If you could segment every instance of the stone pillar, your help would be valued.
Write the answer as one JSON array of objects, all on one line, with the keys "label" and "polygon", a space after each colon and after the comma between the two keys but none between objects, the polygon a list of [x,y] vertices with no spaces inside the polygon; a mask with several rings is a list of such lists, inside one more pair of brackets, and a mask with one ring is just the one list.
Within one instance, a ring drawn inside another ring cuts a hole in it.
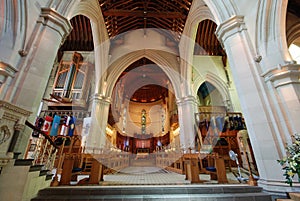
[{"label": "stone pillar", "polygon": [[[12,103],[32,112],[34,115],[29,117],[29,122],[34,122],[41,101],[45,91],[54,60],[56,56],[58,48],[63,40],[67,37],[71,30],[71,25],[69,20],[51,8],[42,8],[39,18],[35,21],[30,23],[35,23],[32,33],[28,38],[28,42],[26,46],[26,54],[23,54],[17,67],[18,71],[9,84],[9,86],[5,92],[4,100]],[[24,154],[27,147],[28,140],[32,131],[31,129],[26,128],[22,134],[20,144],[17,143],[16,150]]]},{"label": "stone pillar", "polygon": [[[255,54],[242,16],[234,16],[229,19],[218,26],[216,33],[219,39],[223,44],[226,50],[237,91],[240,101],[242,110],[247,126],[248,132],[253,149],[259,172],[260,179],[258,183],[267,191],[269,191],[281,193],[289,191],[288,186],[284,182],[283,173],[280,166],[276,160],[281,159],[284,153],[285,142],[282,137],[282,133],[279,129],[276,119],[280,119],[279,115],[275,113],[272,107],[277,104],[273,102],[273,98],[268,90],[267,86],[261,78],[261,74],[258,70],[260,67],[255,58]],[[299,103],[297,107],[299,108]]]},{"label": "stone pillar", "polygon": [[92,118],[90,133],[88,134],[86,142],[86,151],[89,153],[99,153],[100,150],[104,148],[107,142],[106,135],[106,129],[108,118],[110,102],[110,98],[100,96],[96,94],[93,99],[92,112],[91,116]]},{"label": "stone pillar", "polygon": [[[28,54],[24,56],[18,67],[19,72],[16,75],[6,96],[5,99],[9,101],[33,112],[33,113],[37,112],[47,84],[54,60],[56,56],[58,47],[71,31],[71,25],[69,20],[51,8],[42,8],[40,15],[36,23],[33,31],[28,40],[29,41],[26,47]],[[37,86],[39,87],[32,87]]]},{"label": "stone pillar", "polygon": [[196,126],[195,119],[196,107],[197,109],[196,99],[192,96],[188,96],[177,100],[178,110],[178,114],[180,130],[180,142],[181,150],[182,148],[186,154],[190,149],[194,150],[195,148],[195,136],[197,135]]},{"label": "stone pillar", "polygon": [[287,64],[289,65],[282,66],[280,65],[274,69],[269,71],[263,75],[265,82],[269,84],[274,91],[282,110],[285,115],[280,118],[283,120],[277,123],[287,124],[290,129],[289,134],[300,133],[299,115],[300,111],[300,83],[299,79],[300,73],[300,64]]},{"label": "stone pillar", "polygon": [[18,142],[19,144],[20,138],[19,136],[21,131],[24,130],[25,125],[23,124],[19,124],[18,121],[14,127],[14,133],[12,137],[8,151],[9,152],[14,152],[15,150],[15,148],[17,144]]}]

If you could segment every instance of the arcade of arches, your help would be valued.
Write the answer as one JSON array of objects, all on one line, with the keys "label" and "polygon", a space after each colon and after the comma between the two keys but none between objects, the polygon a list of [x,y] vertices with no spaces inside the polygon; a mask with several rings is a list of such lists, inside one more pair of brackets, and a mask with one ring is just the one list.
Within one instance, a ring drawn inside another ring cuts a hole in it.
[{"label": "arcade of arches", "polygon": [[[276,161],[286,155],[285,148],[286,143],[292,143],[292,134],[300,132],[300,127],[298,115],[300,110],[299,98],[300,88],[299,76],[300,28],[299,3],[295,0],[244,1],[214,0],[130,1],[126,0],[114,1],[110,0],[66,1],[53,0],[11,1],[0,0],[0,9],[7,11],[0,15],[0,96],[1,100],[0,143],[0,187],[7,190],[3,182],[17,157],[35,165],[41,165],[48,170],[56,170],[51,181],[52,186],[67,185],[80,175],[89,175],[89,180],[81,181],[90,184],[98,184],[104,176],[131,167],[156,167],[184,175],[192,183],[200,182],[199,174],[207,174],[219,183],[228,183],[227,173],[236,172],[238,164],[249,176],[250,184],[262,186],[265,191],[280,193],[296,190],[286,185],[280,165]],[[294,186],[300,186],[295,175]]]}]

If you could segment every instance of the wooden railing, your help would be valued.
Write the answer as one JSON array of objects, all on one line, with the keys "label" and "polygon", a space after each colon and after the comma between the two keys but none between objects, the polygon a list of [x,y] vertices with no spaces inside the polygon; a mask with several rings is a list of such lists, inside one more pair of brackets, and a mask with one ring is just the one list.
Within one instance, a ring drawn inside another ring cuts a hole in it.
[{"label": "wooden railing", "polygon": [[32,165],[43,165],[45,170],[52,170],[54,165],[54,164],[59,148],[53,141],[49,136],[29,122],[30,121],[25,121],[25,125],[29,127],[35,131],[41,134],[39,138],[38,139],[31,157],[32,158],[34,159]]},{"label": "wooden railing", "polygon": [[53,116],[55,114],[60,116],[71,115],[75,117],[76,117],[77,121],[82,121],[84,117],[89,117],[91,116],[91,112],[86,111],[82,110],[42,110],[40,114],[40,116]]}]

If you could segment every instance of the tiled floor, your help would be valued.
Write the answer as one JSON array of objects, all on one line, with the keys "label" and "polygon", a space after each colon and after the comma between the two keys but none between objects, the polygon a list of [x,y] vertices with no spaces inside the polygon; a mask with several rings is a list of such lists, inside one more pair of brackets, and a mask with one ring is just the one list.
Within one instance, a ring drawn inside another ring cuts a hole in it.
[{"label": "tiled floor", "polygon": [[[156,167],[128,167],[116,173],[108,175],[104,175],[104,181],[99,184],[105,186],[110,185],[183,185],[190,184],[189,180],[185,180],[185,175],[178,174],[173,172],[169,172],[163,169]],[[238,184],[240,183],[237,179],[235,175],[238,175],[236,169],[233,169],[232,172],[227,171],[227,178],[229,184]],[[199,176],[201,181],[205,184],[216,184],[219,183],[215,180],[210,180],[210,175],[200,174]],[[242,178],[248,178],[247,174],[244,172],[242,172]],[[79,180],[86,177],[82,175],[77,179]]]}]

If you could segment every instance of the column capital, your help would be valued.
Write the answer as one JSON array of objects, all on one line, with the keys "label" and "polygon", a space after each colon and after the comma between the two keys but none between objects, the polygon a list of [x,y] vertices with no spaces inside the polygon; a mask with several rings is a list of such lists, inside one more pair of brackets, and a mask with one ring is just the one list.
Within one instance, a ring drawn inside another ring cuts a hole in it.
[{"label": "column capital", "polygon": [[7,76],[14,77],[15,73],[19,71],[10,65],[2,61],[0,61],[0,75],[1,75]]},{"label": "column capital", "polygon": [[17,123],[16,125],[15,123],[14,129],[17,131],[21,131],[26,127],[24,126],[26,125]]},{"label": "column capital", "polygon": [[19,71],[10,65],[1,61],[0,62],[0,85],[4,83],[7,77],[14,77],[16,72],[17,72]]},{"label": "column capital", "polygon": [[41,8],[41,13],[39,18],[36,23],[40,23],[44,25],[45,26],[47,26],[52,29],[57,31],[60,34],[64,41],[67,36],[68,36],[72,29],[72,26],[68,19],[60,14],[55,10],[51,8]]},{"label": "column capital", "polygon": [[109,104],[111,103],[111,98],[110,97],[106,97],[101,94],[95,93],[97,94],[94,94],[93,98],[92,96],[92,101],[97,102],[95,101]]},{"label": "column capital", "polygon": [[300,65],[298,64],[287,64],[289,65],[282,66],[280,65],[276,68],[270,70],[266,72],[261,75],[265,80],[265,82],[273,82],[275,88],[279,88],[278,87],[290,84],[300,84],[299,78],[300,74]]},{"label": "column capital", "polygon": [[197,103],[196,98],[193,96],[184,96],[186,97],[182,97],[176,100],[177,104],[180,105],[184,104],[188,102]]},{"label": "column capital", "polygon": [[244,30],[246,30],[246,28],[244,20],[244,16],[234,15],[236,16],[233,16],[227,20],[221,23],[217,28],[215,33],[218,39],[224,43],[228,38],[235,34]]}]

